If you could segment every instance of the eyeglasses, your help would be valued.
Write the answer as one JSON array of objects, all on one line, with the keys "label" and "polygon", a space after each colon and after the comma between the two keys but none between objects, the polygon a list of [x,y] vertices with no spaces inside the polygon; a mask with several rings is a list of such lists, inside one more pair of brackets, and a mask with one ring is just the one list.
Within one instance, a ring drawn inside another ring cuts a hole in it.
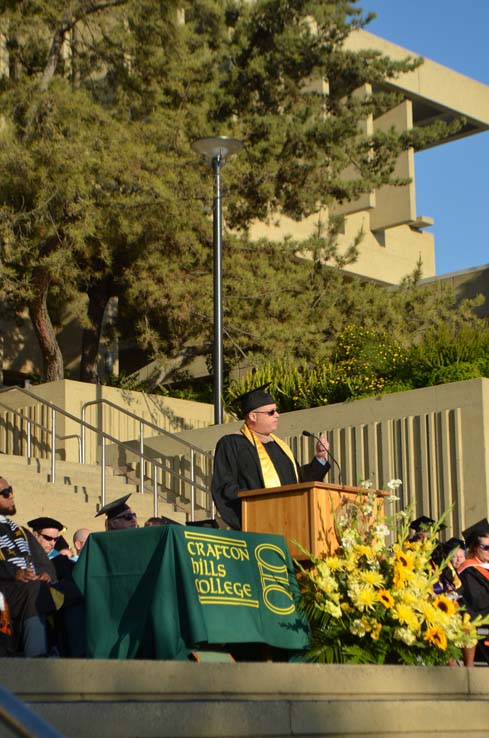
[{"label": "eyeglasses", "polygon": [[124,520],[129,521],[136,518],[137,517],[136,513],[130,512],[129,512],[114,517],[113,520]]},{"label": "eyeglasses", "polygon": [[261,411],[255,410],[254,412],[258,414],[265,414],[271,417],[272,416],[275,414],[279,415],[279,410],[276,408],[273,409],[268,411]]},{"label": "eyeglasses", "polygon": [[0,491],[0,495],[6,499],[11,495],[13,495],[13,490],[12,485],[1,490]]},{"label": "eyeglasses", "polygon": [[484,551],[489,551],[489,544],[479,544],[479,548],[483,550]]},{"label": "eyeglasses", "polygon": [[50,536],[46,534],[39,532],[37,533],[46,540],[50,542],[56,542],[59,538],[61,536]]}]

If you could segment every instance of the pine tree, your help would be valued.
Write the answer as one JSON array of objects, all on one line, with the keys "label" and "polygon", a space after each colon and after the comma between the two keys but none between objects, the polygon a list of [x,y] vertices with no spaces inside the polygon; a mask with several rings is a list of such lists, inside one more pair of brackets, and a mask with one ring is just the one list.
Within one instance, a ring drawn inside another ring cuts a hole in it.
[{"label": "pine tree", "polygon": [[[287,321],[287,350],[294,354],[326,332],[341,298],[328,296],[328,319],[317,310],[339,279],[322,265],[355,257],[356,243],[345,258],[336,252],[334,220],[306,244],[250,244],[245,231],[252,220],[283,212],[297,220],[390,182],[397,154],[411,144],[439,137],[440,127],[399,134],[395,132],[359,135],[359,122],[374,112],[375,116],[394,103],[392,96],[377,93],[359,99],[354,92],[368,81],[377,90],[385,79],[417,67],[418,59],[394,62],[374,52],[348,53],[341,44],[350,32],[368,22],[355,0],[257,0],[253,2],[206,0],[106,0],[1,3],[0,19],[9,52],[10,74],[2,79],[0,94],[3,123],[0,134],[0,223],[4,293],[18,309],[28,308],[42,350],[47,380],[63,377],[63,365],[53,321],[61,304],[76,308],[84,326],[82,378],[94,381],[102,316],[109,297],[118,296],[140,344],[148,353],[185,356],[185,346],[206,353],[211,341],[212,232],[209,215],[210,177],[191,150],[191,141],[208,134],[242,137],[246,149],[225,171],[225,220],[235,233],[226,252],[225,304],[228,363],[249,352],[284,350],[283,322]],[[303,307],[302,328],[292,320],[298,304]],[[307,249],[315,257],[307,264],[296,255]],[[328,80],[323,90],[314,89],[310,80]],[[354,166],[356,177],[344,175]]]}]

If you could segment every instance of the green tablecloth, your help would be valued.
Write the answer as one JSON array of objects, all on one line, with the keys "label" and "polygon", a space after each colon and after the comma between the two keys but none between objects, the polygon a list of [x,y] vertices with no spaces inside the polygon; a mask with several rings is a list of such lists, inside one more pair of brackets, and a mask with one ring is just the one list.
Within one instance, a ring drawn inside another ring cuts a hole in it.
[{"label": "green tablecloth", "polygon": [[74,569],[74,578],[85,598],[87,617],[87,656],[95,658],[148,658],[171,659],[185,658],[189,650],[207,644],[260,643],[287,650],[303,650],[308,646],[309,630],[306,620],[296,609],[298,588],[289,553],[282,536],[216,530],[197,527],[169,525],[122,531],[91,534]]}]

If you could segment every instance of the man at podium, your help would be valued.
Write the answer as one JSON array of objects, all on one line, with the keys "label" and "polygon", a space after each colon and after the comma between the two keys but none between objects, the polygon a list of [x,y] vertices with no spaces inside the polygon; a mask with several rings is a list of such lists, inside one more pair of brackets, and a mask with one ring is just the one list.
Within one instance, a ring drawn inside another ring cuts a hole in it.
[{"label": "man at podium", "polygon": [[329,446],[327,439],[321,435],[316,445],[315,456],[309,464],[299,467],[289,447],[275,434],[280,416],[274,398],[266,391],[269,385],[267,384],[243,394],[239,399],[244,423],[239,432],[227,435],[220,439],[216,447],[212,485],[212,494],[216,507],[223,519],[232,529],[241,530],[241,501],[238,497],[238,492],[310,481],[322,481],[330,466],[327,457]]}]

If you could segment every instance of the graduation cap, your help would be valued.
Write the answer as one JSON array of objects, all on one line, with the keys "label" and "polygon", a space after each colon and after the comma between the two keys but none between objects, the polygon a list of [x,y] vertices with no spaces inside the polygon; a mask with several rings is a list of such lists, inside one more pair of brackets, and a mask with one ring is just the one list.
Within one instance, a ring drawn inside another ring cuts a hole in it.
[{"label": "graduation cap", "polygon": [[437,521],[427,516],[422,515],[410,523],[409,527],[418,533],[429,531],[436,525],[438,530],[442,530],[446,528],[446,525],[442,523],[437,526]]},{"label": "graduation cap", "polygon": [[243,418],[250,412],[259,407],[275,403],[275,399],[266,391],[270,385],[270,381],[252,390],[246,392],[236,398],[234,402],[240,405],[240,411]]},{"label": "graduation cap", "polygon": [[462,534],[467,544],[470,545],[477,540],[478,537],[489,536],[489,522],[487,518],[483,518],[462,532]]},{"label": "graduation cap", "polygon": [[50,517],[39,517],[28,521],[27,525],[33,530],[37,532],[47,528],[56,529],[60,531],[65,530],[65,527],[62,523],[55,519]]},{"label": "graduation cap", "polygon": [[128,510],[130,510],[129,506],[125,504],[127,500],[131,495],[130,493],[111,502],[106,504],[96,513],[95,518],[104,514],[107,516],[107,519],[111,519]]},{"label": "graduation cap", "polygon": [[152,517],[145,521],[144,527],[148,527],[164,525],[180,525],[182,524],[166,516],[156,516]]},{"label": "graduation cap", "polygon": [[61,551],[65,549],[69,549],[70,547],[68,543],[65,538],[61,535],[60,535],[56,541],[54,546],[54,550]]},{"label": "graduation cap", "polygon": [[452,537],[447,541],[443,544],[446,555],[448,555],[459,548],[465,549],[465,544],[464,540],[454,537]]},{"label": "graduation cap", "polygon": [[218,525],[217,520],[213,519],[201,519],[203,520],[187,521],[185,525],[193,526],[218,529]]}]

